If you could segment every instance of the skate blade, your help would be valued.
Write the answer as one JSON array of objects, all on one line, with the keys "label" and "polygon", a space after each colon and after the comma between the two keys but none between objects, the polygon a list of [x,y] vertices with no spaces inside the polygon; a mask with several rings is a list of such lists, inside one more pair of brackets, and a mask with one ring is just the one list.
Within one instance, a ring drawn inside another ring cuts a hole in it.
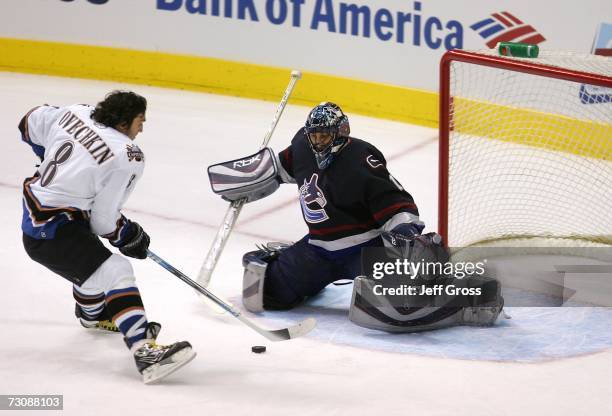
[{"label": "skate blade", "polygon": [[147,384],[152,384],[157,382],[176,371],[194,359],[197,353],[190,348],[186,348],[170,356],[165,362],[161,362],[153,365],[145,369],[142,374],[144,383]]}]

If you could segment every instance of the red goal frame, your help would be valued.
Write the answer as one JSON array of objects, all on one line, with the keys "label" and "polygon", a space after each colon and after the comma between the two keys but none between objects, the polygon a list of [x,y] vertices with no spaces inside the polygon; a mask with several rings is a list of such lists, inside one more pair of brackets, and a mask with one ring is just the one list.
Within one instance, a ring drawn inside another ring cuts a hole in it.
[{"label": "red goal frame", "polygon": [[452,100],[450,93],[450,71],[451,63],[455,61],[497,68],[540,76],[582,83],[604,87],[612,88],[612,77],[578,71],[532,62],[527,58],[523,60],[512,59],[501,56],[493,56],[475,52],[462,50],[452,50],[447,52],[441,57],[439,75],[439,172],[438,184],[438,233],[442,236],[445,247],[448,243],[448,211],[449,203],[448,199],[449,149],[449,142],[451,119],[450,119]]}]

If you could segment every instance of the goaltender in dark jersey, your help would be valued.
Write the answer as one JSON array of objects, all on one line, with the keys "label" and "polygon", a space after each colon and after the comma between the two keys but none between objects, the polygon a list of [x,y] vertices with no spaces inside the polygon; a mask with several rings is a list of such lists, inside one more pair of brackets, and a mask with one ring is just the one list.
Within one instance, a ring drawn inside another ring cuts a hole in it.
[{"label": "goaltender in dark jersey", "polygon": [[[409,302],[396,309],[387,297],[373,292],[372,287],[380,283],[368,277],[367,256],[361,257],[364,247],[385,247],[385,252],[413,261],[420,258],[445,259],[449,255],[442,245],[440,236],[433,232],[422,234],[425,225],[419,220],[419,212],[412,197],[387,170],[386,161],[382,153],[370,143],[350,136],[350,128],[348,118],[337,104],[325,101],[311,110],[303,127],[298,130],[288,147],[278,154],[279,176],[284,183],[297,183],[303,217],[308,227],[308,235],[291,245],[272,243],[243,255],[243,305],[251,312],[292,309],[303,301],[320,293],[327,285],[342,279],[354,280],[349,316],[350,321],[365,327],[395,332],[411,332],[460,324],[489,325],[496,319],[504,303],[499,294],[499,285],[492,279],[474,279],[474,288],[489,284],[491,296],[481,302],[486,308],[472,308],[474,297],[468,299],[470,307],[436,308],[431,311]],[[440,294],[432,292],[429,296],[435,300]]]},{"label": "goaltender in dark jersey", "polygon": [[309,230],[308,237],[309,244],[338,253],[368,245],[378,238],[382,229],[389,230],[399,223],[419,222],[417,207],[412,197],[387,170],[385,158],[377,148],[368,142],[351,137],[330,166],[323,170],[319,168],[312,154],[304,128],[301,128],[295,135],[289,147],[279,153],[281,176],[285,182],[295,182],[299,187],[299,195],[302,212]]}]

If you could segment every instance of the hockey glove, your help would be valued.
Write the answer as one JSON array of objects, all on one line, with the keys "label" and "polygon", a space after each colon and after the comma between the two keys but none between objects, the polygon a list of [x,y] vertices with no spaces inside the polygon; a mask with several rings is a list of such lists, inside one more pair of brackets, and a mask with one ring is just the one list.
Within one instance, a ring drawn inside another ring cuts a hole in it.
[{"label": "hockey glove", "polygon": [[390,231],[384,231],[381,235],[384,244],[387,248],[392,256],[404,259],[410,259],[415,238],[420,235],[423,230],[423,224],[416,224],[411,222],[409,223],[399,224]]},{"label": "hockey glove", "polygon": [[436,279],[443,276],[443,270],[446,264],[450,259],[449,252],[442,244],[442,239],[440,235],[436,233],[429,233],[422,235],[414,235],[408,238],[403,235],[391,232],[387,232],[382,234],[387,251],[387,255],[394,258],[406,259],[412,263],[438,263],[439,265],[431,269],[427,266],[411,279],[419,278]]},{"label": "hockey glove", "polygon": [[147,252],[150,242],[150,238],[138,223],[132,221],[130,224],[130,233],[124,244],[119,247],[120,252],[126,256],[127,256],[139,259],[147,259]]},{"label": "hockey glove", "polygon": [[425,226],[421,223],[403,223],[396,226],[390,231],[387,233],[394,235],[399,236],[397,237],[411,238],[417,235],[420,235]]}]

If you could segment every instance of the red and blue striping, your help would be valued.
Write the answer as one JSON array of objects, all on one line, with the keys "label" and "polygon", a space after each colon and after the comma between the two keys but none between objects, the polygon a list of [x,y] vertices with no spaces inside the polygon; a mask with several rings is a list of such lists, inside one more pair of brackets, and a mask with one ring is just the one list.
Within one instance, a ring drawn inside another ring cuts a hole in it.
[{"label": "red and blue striping", "polygon": [[498,13],[492,13],[490,17],[479,21],[471,25],[470,28],[477,32],[486,42],[486,45],[490,48],[494,48],[498,42],[520,42],[532,44],[538,44],[546,40],[534,27],[525,23],[507,11],[503,11]]}]

